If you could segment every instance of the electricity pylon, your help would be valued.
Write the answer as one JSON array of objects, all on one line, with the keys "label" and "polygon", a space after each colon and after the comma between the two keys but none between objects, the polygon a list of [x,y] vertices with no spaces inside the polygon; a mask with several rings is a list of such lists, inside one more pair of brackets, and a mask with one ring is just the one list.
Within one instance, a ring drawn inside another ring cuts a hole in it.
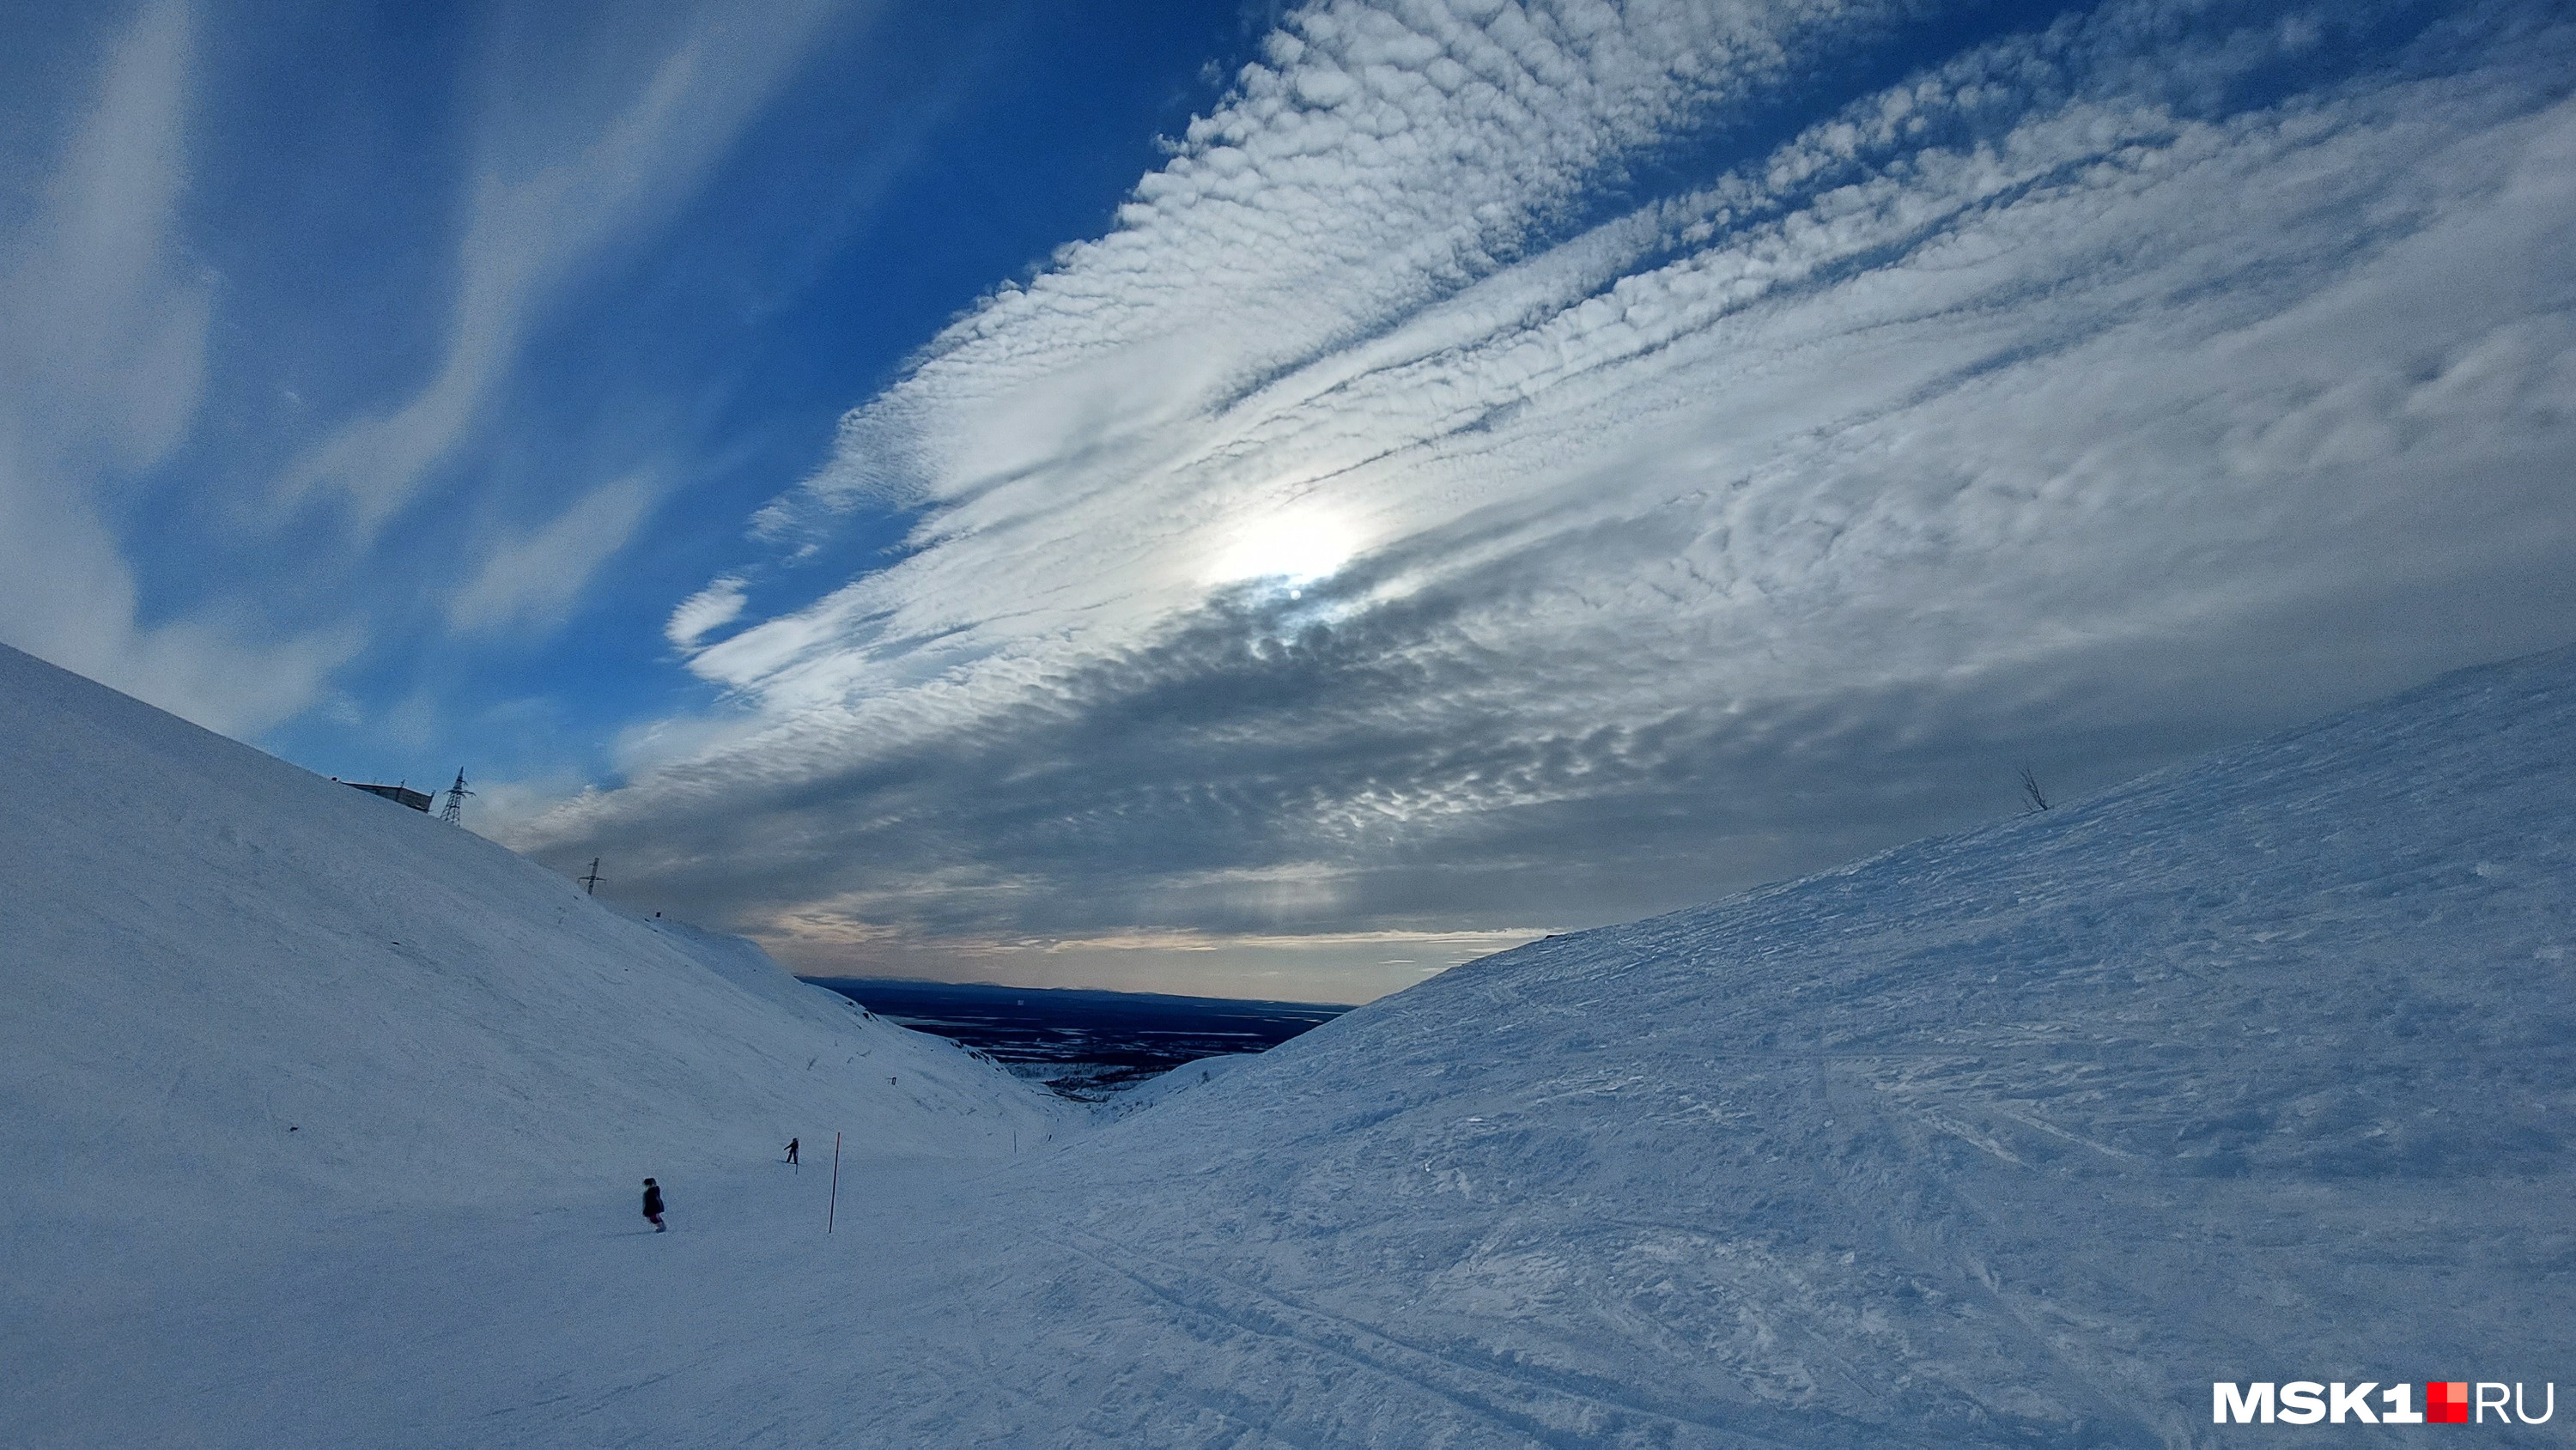
[{"label": "electricity pylon", "polygon": [[453,784],[445,793],[445,801],[440,818],[448,824],[461,826],[461,815],[463,800],[475,793],[467,788],[465,774],[460,767]]}]

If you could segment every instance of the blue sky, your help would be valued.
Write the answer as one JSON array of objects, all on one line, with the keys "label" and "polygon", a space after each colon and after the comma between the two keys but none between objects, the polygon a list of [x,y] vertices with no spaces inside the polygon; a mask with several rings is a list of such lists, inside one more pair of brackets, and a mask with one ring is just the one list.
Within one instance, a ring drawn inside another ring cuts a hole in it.
[{"label": "blue sky", "polygon": [[[462,747],[493,774],[606,766],[601,740],[639,712],[705,702],[713,693],[672,669],[659,630],[604,625],[660,616],[743,547],[744,518],[823,454],[836,417],[994,281],[1038,264],[1062,238],[1099,229],[1169,131],[1214,93],[1207,65],[1258,36],[1230,12],[1136,6],[1124,12],[994,6],[970,28],[895,7],[811,7],[806,23],[743,36],[742,54],[715,55],[633,157],[637,178],[489,223],[487,273],[532,270],[490,309],[497,342],[463,340],[478,185],[510,186],[545,168],[609,170],[595,150],[661,68],[706,42],[718,9],[564,19],[556,7],[363,16],[344,7],[177,7],[106,16],[16,53],[56,92],[44,113],[12,118],[14,189],[36,210],[122,66],[162,89],[119,109],[167,145],[159,306],[205,308],[194,417],[167,452],[102,489],[146,621],[246,612],[244,643],[315,632],[309,667],[259,684],[207,687],[199,712],[314,764],[395,775]],[[410,491],[380,518],[310,473],[335,441],[387,448],[363,423],[420,403],[460,354],[473,383],[447,427],[421,427]],[[605,488],[587,543],[624,546],[571,590],[504,589],[459,620],[448,586]],[[901,536],[892,523],[850,548],[859,557]]]},{"label": "blue sky", "polygon": [[0,90],[0,638],[332,775],[478,781],[477,826],[559,867],[604,857],[611,895],[753,933],[799,968],[1354,1000],[1526,936],[1667,909],[2013,810],[2024,764],[2067,795],[2466,664],[2576,637],[2574,27],[2546,4],[1503,3],[923,7],[807,0],[765,7],[153,5],[7,20]]}]

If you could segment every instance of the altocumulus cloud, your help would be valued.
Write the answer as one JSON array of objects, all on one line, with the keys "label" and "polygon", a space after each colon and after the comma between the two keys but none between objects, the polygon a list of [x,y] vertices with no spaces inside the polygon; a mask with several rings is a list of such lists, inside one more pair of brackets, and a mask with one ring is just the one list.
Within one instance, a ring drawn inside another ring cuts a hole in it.
[{"label": "altocumulus cloud", "polygon": [[[2006,808],[2020,761],[2077,788],[2459,664],[2574,634],[2576,406],[2576,29],[2550,5],[2112,4],[1951,54],[1760,149],[1727,151],[1727,127],[1787,105],[1833,56],[1905,31],[1913,12],[1867,5],[1457,4],[1310,6],[1130,198],[1116,229],[987,297],[845,421],[834,457],[753,521],[775,554],[681,605],[669,636],[734,709],[637,733],[624,784],[559,804],[525,838],[561,859],[614,853],[625,889],[756,930],[817,971],[927,962],[1042,981],[1133,948],[1294,973],[1253,984],[1284,995],[1364,995],[1520,930],[1593,922],[1691,901]],[[903,557],[780,613],[745,606],[793,587],[840,531],[894,509],[915,519]],[[1628,195],[1637,167],[1720,157],[1662,195]]]}]

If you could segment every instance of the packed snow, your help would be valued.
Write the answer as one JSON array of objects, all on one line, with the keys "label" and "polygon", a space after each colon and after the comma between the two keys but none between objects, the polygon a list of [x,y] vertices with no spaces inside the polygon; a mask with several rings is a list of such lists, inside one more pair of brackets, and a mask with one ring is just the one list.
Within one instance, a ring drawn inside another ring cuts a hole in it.
[{"label": "packed snow", "polygon": [[[1457,969],[1258,1056],[1156,1081],[1142,1110],[1089,1115],[778,976],[745,945],[610,912],[492,845],[221,741],[16,655],[0,658],[0,907],[9,957],[0,1035],[9,1226],[0,1347],[0,1441],[53,1445],[2142,1445],[2412,1442],[2422,1428],[2212,1426],[2212,1380],[2519,1381],[2565,1389],[2576,1241],[2567,1123],[2576,1099],[2576,650],[2450,676],[2407,696],[2105,793],[1648,922],[1555,938]],[[633,1185],[656,1170],[672,1194],[668,1236],[639,1221]],[[2481,1443],[2566,1443],[2569,1411],[2544,1426],[2482,1427]],[[853,1145],[834,1192],[818,1146],[838,1127]]]}]

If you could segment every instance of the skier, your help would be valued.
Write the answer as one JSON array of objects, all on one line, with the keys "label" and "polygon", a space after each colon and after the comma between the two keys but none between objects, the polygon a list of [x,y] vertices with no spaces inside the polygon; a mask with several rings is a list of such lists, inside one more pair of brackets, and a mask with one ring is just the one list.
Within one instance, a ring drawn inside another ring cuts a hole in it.
[{"label": "skier", "polygon": [[785,1160],[788,1164],[793,1165],[798,1163],[799,1139],[792,1137],[785,1149]]},{"label": "skier", "polygon": [[663,1220],[664,1206],[662,1195],[655,1178],[647,1177],[643,1182],[642,1212],[645,1218],[652,1223],[657,1233],[667,1231]]}]

